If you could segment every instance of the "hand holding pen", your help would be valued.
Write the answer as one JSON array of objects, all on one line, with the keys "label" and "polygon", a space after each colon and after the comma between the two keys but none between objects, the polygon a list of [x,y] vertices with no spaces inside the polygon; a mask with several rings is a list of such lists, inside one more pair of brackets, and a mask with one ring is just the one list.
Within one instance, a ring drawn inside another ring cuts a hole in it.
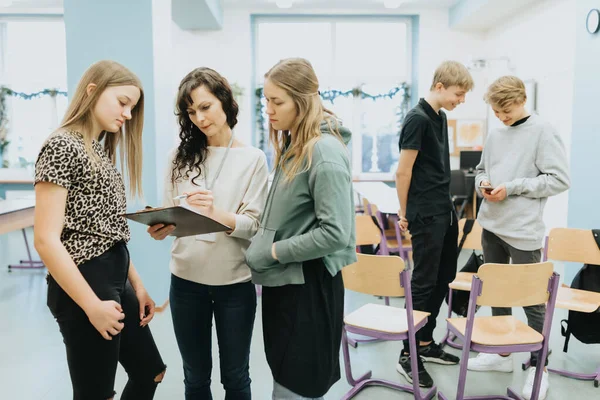
[{"label": "hand holding pen", "polygon": [[214,199],[212,193],[212,191],[204,189],[200,189],[195,191],[183,194],[172,199],[177,200],[185,199],[188,205],[192,206],[195,209],[205,215],[209,216],[213,214],[214,210]]}]

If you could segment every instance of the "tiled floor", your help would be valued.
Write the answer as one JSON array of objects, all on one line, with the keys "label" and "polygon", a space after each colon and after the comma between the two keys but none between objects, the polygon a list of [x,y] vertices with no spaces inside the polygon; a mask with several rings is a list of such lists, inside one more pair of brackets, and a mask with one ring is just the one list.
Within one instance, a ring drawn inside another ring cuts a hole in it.
[{"label": "tiled floor", "polygon": [[[72,396],[63,345],[57,326],[45,305],[46,296],[45,271],[40,270],[7,272],[6,265],[18,261],[25,251],[20,232],[0,236],[0,399],[37,400],[49,400],[68,399]],[[183,399],[183,378],[181,362],[173,333],[169,310],[156,316],[151,326],[168,369],[164,382],[158,388],[156,399]],[[372,369],[374,376],[397,381],[403,380],[395,370],[400,343],[391,342],[358,345],[358,349],[351,349],[351,356],[356,374]],[[554,351],[551,361],[552,366],[590,372],[600,365],[600,345],[584,345],[575,340],[571,342],[569,354],[562,353],[562,341],[558,321],[567,315],[560,310],[556,313],[551,345]],[[467,379],[467,394],[503,394],[508,384],[519,391],[527,375],[519,367],[526,354],[516,355],[515,373],[470,373]],[[251,371],[253,395],[255,399],[270,399],[271,377],[263,351],[259,306],[251,354]],[[594,388],[593,383],[573,380],[551,374],[549,400],[581,399],[600,399],[600,388]],[[456,390],[458,366],[440,366],[427,364],[427,368],[435,380],[439,390],[452,398]],[[413,396],[386,389],[374,387],[365,389],[356,399],[408,399]],[[215,358],[213,376],[213,395],[216,400],[224,399],[224,392],[219,382],[218,357],[215,336],[213,343]],[[374,297],[347,292],[346,309],[352,310],[367,302],[379,302]],[[350,388],[342,372],[342,378],[331,390],[325,399],[339,399]],[[127,378],[121,368],[117,377],[116,391],[121,391]],[[445,324],[443,311],[438,320],[437,338],[441,338]],[[156,302],[160,303],[166,299],[166,293],[153,293]],[[143,276],[146,281],[164,278],[162,273],[161,277]],[[401,305],[403,300],[393,299],[392,305]],[[524,319],[522,309],[514,313]],[[490,313],[485,309],[481,309],[480,314]],[[559,273],[563,266],[556,266]]]}]

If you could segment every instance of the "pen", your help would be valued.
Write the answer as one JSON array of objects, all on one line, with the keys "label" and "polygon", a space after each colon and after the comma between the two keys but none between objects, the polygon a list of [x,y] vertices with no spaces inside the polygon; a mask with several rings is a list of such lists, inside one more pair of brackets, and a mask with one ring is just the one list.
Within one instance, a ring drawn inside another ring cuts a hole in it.
[{"label": "pen", "polygon": [[173,198],[173,200],[179,200],[187,198],[189,196],[186,194],[182,194],[184,195],[179,195]]}]

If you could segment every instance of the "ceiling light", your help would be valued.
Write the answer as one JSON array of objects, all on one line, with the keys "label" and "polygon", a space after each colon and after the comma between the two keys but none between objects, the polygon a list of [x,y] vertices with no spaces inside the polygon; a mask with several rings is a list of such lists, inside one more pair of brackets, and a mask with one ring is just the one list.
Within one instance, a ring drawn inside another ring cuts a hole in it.
[{"label": "ceiling light", "polygon": [[275,2],[278,8],[291,8],[293,4],[293,0],[276,0]]},{"label": "ceiling light", "polygon": [[399,8],[403,1],[404,0],[384,0],[383,3],[385,8],[392,9]]}]

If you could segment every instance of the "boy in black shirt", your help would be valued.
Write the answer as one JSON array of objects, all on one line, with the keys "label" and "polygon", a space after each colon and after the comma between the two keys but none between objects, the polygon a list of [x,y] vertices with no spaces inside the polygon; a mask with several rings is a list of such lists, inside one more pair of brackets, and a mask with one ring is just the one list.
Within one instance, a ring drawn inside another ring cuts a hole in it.
[{"label": "boy in black shirt", "polygon": [[[433,387],[433,381],[421,362],[426,361],[447,365],[458,364],[459,358],[445,352],[433,340],[433,333],[441,305],[448,291],[448,285],[455,278],[457,266],[458,221],[451,201],[450,190],[450,162],[447,119],[441,108],[451,111],[465,100],[465,94],[474,87],[473,79],[465,66],[455,61],[445,61],[436,70],[429,94],[416,105],[406,116],[400,136],[400,155],[396,177],[396,187],[401,208],[399,212],[401,231],[411,230],[414,268],[411,282],[413,309],[430,313],[427,324],[417,332],[419,385],[423,387]],[[412,383],[411,368],[407,340],[397,365],[397,371]]]}]

